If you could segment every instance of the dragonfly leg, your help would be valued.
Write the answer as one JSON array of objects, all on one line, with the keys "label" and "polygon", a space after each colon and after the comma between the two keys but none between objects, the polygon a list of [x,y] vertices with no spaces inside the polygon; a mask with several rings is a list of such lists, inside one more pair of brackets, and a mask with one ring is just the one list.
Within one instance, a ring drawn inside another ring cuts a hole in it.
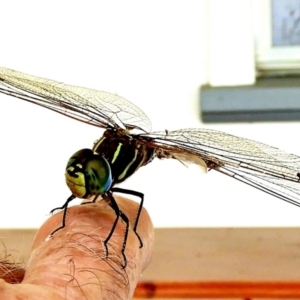
[{"label": "dragonfly leg", "polygon": [[59,207],[57,207],[51,210],[50,213],[51,214],[52,214],[57,210],[61,210],[66,208],[64,207],[67,207],[69,202],[76,198],[74,195],[71,195],[66,201],[63,206]]},{"label": "dragonfly leg", "polygon": [[91,201],[86,202],[82,202],[81,205],[90,204],[91,203],[95,203],[98,197],[98,195],[95,195],[94,199]]},{"label": "dragonfly leg", "polygon": [[[126,260],[125,250],[128,236],[129,226],[129,220],[127,216],[120,210],[116,202],[111,193],[106,194],[109,200],[109,205],[112,207],[116,214],[116,218],[114,222],[110,232],[106,239],[104,240],[104,244],[106,255],[107,258],[108,254],[108,247],[107,245],[109,241],[113,234],[119,219],[121,217],[124,222],[125,222],[126,226],[125,230],[123,243],[121,251],[123,257],[124,263],[123,268],[125,268],[127,264],[127,258]],[[98,195],[96,195],[92,201],[86,202],[81,203],[82,205],[91,203],[95,203],[98,197]]]},{"label": "dragonfly leg", "polygon": [[54,230],[50,235],[51,236],[55,235],[53,234],[60,230],[64,228],[65,227],[66,219],[66,215],[68,207],[69,202],[70,202],[75,198],[77,198],[73,195],[71,195],[67,200],[63,206],[61,207],[56,208],[50,211],[52,212],[49,213],[53,213],[56,210],[61,209],[59,210],[63,209],[64,210],[63,212],[62,225]]},{"label": "dragonfly leg", "polygon": [[105,238],[104,244],[106,251],[106,255],[108,255],[108,249],[107,244],[110,239],[112,236],[116,227],[116,226],[120,216],[125,223],[126,224],[124,236],[123,243],[121,251],[123,257],[124,263],[122,267],[125,268],[127,265],[127,259],[125,254],[125,250],[128,236],[129,226],[129,220],[127,216],[120,210],[117,204],[117,203],[111,193],[109,193],[108,196],[110,201],[109,205],[112,207],[115,212],[117,217],[116,218],[109,234],[106,239]]},{"label": "dragonfly leg", "polygon": [[140,248],[144,247],[143,246],[143,244],[142,240],[137,231],[137,228],[140,216],[144,201],[144,194],[133,190],[131,190],[120,188],[115,187],[111,189],[113,193],[114,192],[119,192],[121,193],[133,195],[138,197],[141,199],[140,203],[135,220],[133,228],[133,230],[138,239],[140,243]]}]

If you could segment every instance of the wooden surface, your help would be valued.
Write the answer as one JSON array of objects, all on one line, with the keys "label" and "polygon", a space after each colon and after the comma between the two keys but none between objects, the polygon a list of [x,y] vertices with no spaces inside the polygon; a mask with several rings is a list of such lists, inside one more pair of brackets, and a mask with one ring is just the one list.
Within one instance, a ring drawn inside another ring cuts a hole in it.
[{"label": "wooden surface", "polygon": [[173,281],[190,281],[194,280],[201,281],[248,280],[276,281],[285,280],[300,280],[300,228],[179,228],[173,228],[171,229],[156,229],[155,249],[153,259],[150,265],[143,274],[142,279],[144,281],[152,280]]},{"label": "wooden surface", "polygon": [[[270,297],[286,299],[295,298],[300,298],[300,228],[295,228],[174,228],[170,229],[156,229],[155,251],[152,262],[142,275],[136,296],[143,296],[148,295],[151,299],[163,294],[165,298],[174,299],[176,293],[184,299],[192,299],[196,297],[217,298],[221,297],[236,298],[243,291],[253,291],[256,298],[264,298],[261,291]],[[18,261],[28,261],[31,243],[36,230],[0,230],[3,253],[11,254]],[[189,296],[185,297],[179,292],[185,289]],[[255,296],[247,295],[249,299]]]},{"label": "wooden surface", "polygon": [[169,299],[198,299],[202,298],[245,299],[300,299],[300,228],[198,228],[192,229],[174,228],[172,229],[157,229],[155,249],[153,259],[150,265],[144,273],[136,290],[135,298],[144,299],[160,298]]},{"label": "wooden surface", "polygon": [[20,263],[24,263],[24,266],[28,262],[30,255],[30,250],[32,242],[36,232],[36,230],[32,229],[0,229],[0,259],[4,258],[8,255],[10,256],[9,259]]},{"label": "wooden surface", "polygon": [[249,282],[239,281],[232,281],[220,282],[217,281],[213,282],[153,282],[152,284],[148,283],[139,283],[135,291],[135,299],[156,299],[160,298],[177,299],[197,299],[201,298],[218,299],[250,299],[254,300],[259,299],[300,299],[300,282],[257,282],[253,281]]}]

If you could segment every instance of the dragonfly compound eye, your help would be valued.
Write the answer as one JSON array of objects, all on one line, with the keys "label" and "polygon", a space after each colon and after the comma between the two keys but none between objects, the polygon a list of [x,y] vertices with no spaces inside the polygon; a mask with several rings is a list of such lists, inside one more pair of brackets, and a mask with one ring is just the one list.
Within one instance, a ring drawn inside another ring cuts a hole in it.
[{"label": "dragonfly compound eye", "polygon": [[73,154],[69,160],[67,165],[65,174],[66,182],[71,191],[73,195],[80,198],[84,198],[88,197],[92,195],[101,195],[105,193],[110,189],[112,182],[111,168],[110,168],[109,164],[105,158],[99,155],[95,154],[89,149],[82,149]]}]

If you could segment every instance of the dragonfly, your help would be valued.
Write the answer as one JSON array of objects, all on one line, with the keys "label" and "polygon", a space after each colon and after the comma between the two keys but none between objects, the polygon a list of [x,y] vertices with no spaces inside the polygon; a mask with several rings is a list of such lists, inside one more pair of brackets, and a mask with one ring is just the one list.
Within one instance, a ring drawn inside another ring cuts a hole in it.
[{"label": "dragonfly", "polygon": [[103,242],[108,255],[108,243],[120,218],[125,222],[125,232],[121,252],[123,256],[123,268],[127,265],[125,251],[129,225],[128,217],[119,208],[113,194],[117,192],[134,195],[140,198],[140,204],[133,228],[142,248],[143,244],[137,231],[138,223],[144,200],[144,196],[141,192],[119,188],[114,185],[121,183],[137,171],[140,167],[145,166],[155,158],[160,159],[174,159],[186,164],[196,164],[206,171],[214,170],[294,205],[300,206],[300,157],[296,155],[287,153],[277,148],[259,142],[218,131],[204,128],[181,129],[172,131],[167,130],[155,132],[151,132],[151,121],[143,111],[131,102],[116,94],[67,84],[31,75],[5,68],[0,68],[0,92],[7,95],[41,106],[76,120],[101,128],[104,132],[94,144],[91,149],[81,149],[72,155],[67,164],[65,174],[66,182],[72,193],[63,206],[53,209],[52,213],[58,209],[63,210],[62,225],[53,231],[51,235],[65,227],[68,205],[75,198],[89,199],[93,197],[92,201],[84,203],[94,203],[98,198],[104,199],[115,212],[116,217],[109,235]]}]

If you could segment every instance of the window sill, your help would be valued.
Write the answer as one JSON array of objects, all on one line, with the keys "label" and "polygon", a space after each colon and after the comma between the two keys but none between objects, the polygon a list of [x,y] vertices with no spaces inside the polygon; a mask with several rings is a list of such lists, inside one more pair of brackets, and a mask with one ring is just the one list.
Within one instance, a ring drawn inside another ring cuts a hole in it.
[{"label": "window sill", "polygon": [[201,111],[202,121],[207,123],[232,122],[278,121],[296,121],[300,120],[300,77],[276,77],[268,78],[258,79],[256,84],[247,86],[225,87],[218,87],[202,86],[200,95],[201,103]]}]

